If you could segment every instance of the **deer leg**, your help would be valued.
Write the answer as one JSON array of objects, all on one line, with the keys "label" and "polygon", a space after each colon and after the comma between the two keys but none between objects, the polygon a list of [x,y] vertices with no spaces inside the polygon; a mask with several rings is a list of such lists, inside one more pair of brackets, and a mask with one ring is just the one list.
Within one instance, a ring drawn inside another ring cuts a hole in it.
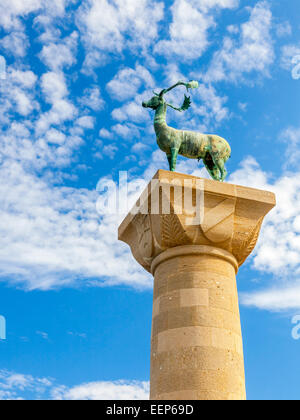
[{"label": "deer leg", "polygon": [[209,151],[208,150],[204,158],[203,159],[204,164],[207,170],[210,175],[214,180],[219,181],[220,179],[220,173],[218,168],[213,159],[212,155],[213,154]]},{"label": "deer leg", "polygon": [[219,181],[220,179],[220,175],[219,170],[217,166],[212,167],[214,168],[209,167],[206,165],[205,165],[207,170],[210,175],[214,180]]},{"label": "deer leg", "polygon": [[174,148],[172,148],[171,151],[171,162],[170,169],[173,173],[176,169],[177,160],[178,156],[178,151],[179,153],[178,149]]},{"label": "deer leg", "polygon": [[224,181],[227,175],[227,171],[225,167],[225,163],[223,159],[222,158],[218,158],[213,156],[213,160],[216,166],[220,172],[220,179],[218,179],[222,182]]},{"label": "deer leg", "polygon": [[169,168],[171,172],[172,169],[172,155],[171,154],[167,154],[168,164],[169,162]]}]

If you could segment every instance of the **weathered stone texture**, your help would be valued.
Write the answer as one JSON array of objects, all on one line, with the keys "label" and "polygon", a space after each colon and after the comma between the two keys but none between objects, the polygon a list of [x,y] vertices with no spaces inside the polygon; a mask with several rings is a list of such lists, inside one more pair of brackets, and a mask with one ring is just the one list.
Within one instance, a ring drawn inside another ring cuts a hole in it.
[{"label": "weathered stone texture", "polygon": [[[158,214],[129,214],[119,229],[119,239],[127,243],[137,261],[154,276],[153,311],[151,346],[151,399],[158,400],[241,400],[246,399],[242,335],[241,330],[236,277],[238,270],[255,247],[265,215],[275,206],[275,197],[273,193],[211,181],[160,170],[155,177],[156,184],[143,194],[139,204],[145,209],[148,202],[149,210],[153,209],[153,196],[159,197]],[[190,224],[191,217],[197,216],[195,208],[185,208],[182,213],[178,213],[178,196],[191,193],[194,207],[200,191],[201,195],[202,216],[198,223]],[[191,188],[178,193],[169,188],[169,196],[167,185],[183,185],[186,178]],[[162,208],[168,202],[172,213],[166,215]]]}]

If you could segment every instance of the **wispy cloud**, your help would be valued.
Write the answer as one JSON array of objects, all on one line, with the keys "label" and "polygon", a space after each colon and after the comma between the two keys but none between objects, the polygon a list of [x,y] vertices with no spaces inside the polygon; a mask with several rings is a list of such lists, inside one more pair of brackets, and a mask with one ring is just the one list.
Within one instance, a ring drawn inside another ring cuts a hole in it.
[{"label": "wispy cloud", "polygon": [[[185,128],[200,131],[212,130],[231,117],[227,97],[215,82],[222,80],[233,82],[256,71],[266,76],[274,58],[273,42],[271,37],[272,15],[268,1],[259,1],[246,10],[250,17],[241,25],[230,25],[222,47],[214,54],[206,76],[199,72],[199,57],[214,40],[209,34],[215,29],[222,11],[233,12],[241,3],[237,0],[173,0],[170,21],[164,2],[144,0],[85,0],[81,2],[61,0],[30,0],[23,2],[3,0],[0,6],[0,25],[6,32],[0,48],[25,58],[8,66],[6,82],[0,84],[0,177],[6,181],[0,184],[0,245],[0,275],[12,284],[17,284],[29,289],[48,289],[82,284],[107,285],[124,284],[141,288],[152,287],[151,279],[134,261],[127,247],[117,241],[118,216],[98,216],[96,209],[97,195],[94,184],[82,189],[76,185],[79,167],[87,169],[98,157],[100,181],[105,178],[104,169],[111,176],[110,160],[114,161],[126,152],[125,162],[134,162],[135,167],[131,169],[145,179],[150,179],[159,167],[167,167],[167,161],[160,151],[153,152],[151,146],[155,141],[152,124],[152,114],[141,107],[142,101],[152,98],[152,90],[166,87],[181,78],[187,78],[197,74],[203,77],[198,90],[192,93],[193,105],[189,113],[181,114],[169,111],[168,120]],[[274,252],[287,251],[287,265],[295,268],[294,260],[297,249],[297,234],[286,228],[297,219],[295,214],[278,226],[270,219],[264,242],[254,260],[255,268],[268,271],[274,266],[270,250],[272,231],[282,229],[281,240]],[[270,184],[266,174],[251,164],[235,174],[238,180]],[[109,73],[97,73],[97,68],[113,57],[123,57],[127,52],[130,56],[129,62],[116,62]],[[206,176],[196,163],[179,160],[178,170]],[[179,55],[194,62],[189,74],[183,74]],[[287,192],[283,176],[272,186],[284,196]],[[28,33],[26,24],[28,17],[32,18],[34,35],[27,48]],[[169,96],[170,101],[181,103],[184,92],[179,90]],[[95,155],[87,155],[91,140],[99,149]],[[29,60],[25,52],[35,47],[34,60]],[[162,52],[165,58],[158,66],[156,61]],[[295,205],[291,194],[288,198],[290,205]],[[86,185],[86,178],[77,184]],[[82,65],[86,71],[82,77]]]},{"label": "wispy cloud", "polygon": [[241,82],[247,75],[255,73],[259,75],[269,76],[270,65],[274,62],[275,56],[273,42],[271,31],[273,23],[273,18],[270,5],[267,1],[260,1],[254,5],[251,11],[249,20],[236,29],[233,33],[237,32],[238,36],[234,35],[229,36],[224,39],[222,48],[215,53],[204,79],[209,82],[215,82],[227,80],[235,82]]},{"label": "wispy cloud", "polygon": [[53,399],[60,400],[149,400],[149,382],[131,381],[122,381],[106,382],[96,382],[88,383],[73,387],[74,388],[60,387],[54,388],[51,392]]},{"label": "wispy cloud", "polygon": [[56,43],[52,42],[43,46],[42,50],[39,55],[40,58],[51,70],[56,71],[62,70],[65,67],[70,67],[76,63],[76,54],[78,34],[77,32],[73,32],[68,38],[62,39],[60,43]]},{"label": "wispy cloud", "polygon": [[112,97],[117,100],[122,101],[128,100],[134,97],[142,86],[149,88],[153,88],[155,82],[152,76],[148,70],[144,67],[138,64],[137,64],[135,68],[130,68],[128,67],[120,70],[117,74],[107,85],[107,89]]},{"label": "wispy cloud", "polygon": [[20,31],[14,31],[8,35],[3,38],[0,42],[1,45],[9,55],[12,55],[16,57],[25,57],[26,53],[27,53],[27,49],[29,46],[29,42],[28,38],[24,32]]},{"label": "wispy cloud", "polygon": [[29,375],[19,374],[5,370],[0,370],[0,400],[145,400],[149,399],[149,382],[145,382],[132,380],[104,381],[85,383],[77,386],[69,387],[57,384],[53,379],[45,378],[39,378]]},{"label": "wispy cloud", "polygon": [[[134,0],[115,0],[111,1],[103,0],[88,0],[82,4],[77,13],[77,22],[81,31],[82,36],[90,55],[89,60],[89,66],[99,62],[99,51],[101,60],[103,53],[120,53],[125,49],[129,48],[146,53],[149,46],[158,35],[158,24],[162,19],[164,15],[164,4],[158,1],[142,0],[138,2]],[[91,58],[96,55],[95,59]]]},{"label": "wispy cloud", "polygon": [[[250,294],[245,293],[241,295],[241,303],[246,306],[253,307],[274,312],[287,311],[291,311],[296,309],[300,309],[300,283],[292,285],[285,286],[287,287],[280,286],[276,288],[271,288],[254,292]],[[290,283],[294,283],[293,279]]]},{"label": "wispy cloud", "polygon": [[277,199],[277,205],[266,218],[263,227],[257,247],[254,253],[253,264],[253,269],[273,275],[271,285],[266,284],[258,286],[258,290],[244,295],[242,300],[243,304],[269,310],[286,310],[300,307],[299,285],[298,280],[300,276],[300,197],[300,176],[299,172],[294,173],[288,172],[272,182],[268,174],[263,171],[255,160],[250,157],[244,161],[240,169],[231,175],[230,180],[232,182],[250,187],[259,188],[275,192]]},{"label": "wispy cloud", "polygon": [[117,238],[118,216],[107,215],[100,221],[96,209],[97,193],[89,190],[63,187],[51,187],[43,180],[25,172],[20,165],[6,163],[1,169],[1,175],[7,182],[0,186],[1,196],[5,198],[1,201],[0,210],[1,217],[0,226],[1,237],[5,239],[6,246],[1,247],[0,256],[0,275],[5,276],[10,276],[13,283],[20,283],[29,289],[39,289],[46,290],[51,288],[75,285],[84,281],[88,284],[92,279],[94,284],[104,285],[115,284],[128,284],[140,287],[149,287],[151,283],[147,275],[136,265],[132,263],[132,258],[126,246],[118,242]]},{"label": "wispy cloud", "polygon": [[36,378],[30,375],[20,374],[1,369],[0,372],[0,400],[16,400],[33,399],[35,400],[42,399],[46,392],[53,387],[52,379],[44,378]]},{"label": "wispy cloud", "polygon": [[36,334],[43,338],[46,342],[47,341],[49,340],[49,336],[48,333],[40,331],[36,331]]},{"label": "wispy cloud", "polygon": [[172,22],[169,28],[169,33],[170,39],[160,40],[153,50],[158,54],[166,56],[174,60],[180,57],[180,59],[189,60],[199,59],[206,50],[210,43],[209,34],[209,30],[216,27],[216,23],[214,15],[217,9],[221,9],[234,8],[238,6],[239,0],[208,1],[182,0],[175,0],[171,7],[172,17]]}]

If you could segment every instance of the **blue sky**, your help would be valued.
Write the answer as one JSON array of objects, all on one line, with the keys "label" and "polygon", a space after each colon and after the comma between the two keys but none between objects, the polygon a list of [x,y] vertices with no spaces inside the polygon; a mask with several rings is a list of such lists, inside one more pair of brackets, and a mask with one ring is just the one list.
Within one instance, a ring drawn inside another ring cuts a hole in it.
[{"label": "blue sky", "polygon": [[[278,207],[267,217],[256,251],[239,272],[238,280],[244,341],[248,399],[299,399],[299,341],[292,338],[292,318],[300,312],[300,129],[298,100],[300,91],[300,34],[298,1],[190,0],[2,0],[0,6],[0,54],[6,60],[6,78],[0,77],[0,195],[0,314],[7,319],[7,340],[0,341],[0,398],[53,398],[64,399],[147,398],[149,375],[149,355],[152,302],[152,280],[133,260],[127,247],[116,240],[120,216],[98,214],[96,207],[98,197],[97,184],[107,179],[118,181],[119,171],[128,171],[130,187],[136,179],[149,180],[157,170],[167,168],[166,159],[156,146],[151,112],[141,107],[142,101],[152,98],[152,90],[168,87],[180,79],[197,79],[201,87],[192,93],[193,107],[183,115],[169,109],[168,119],[169,125],[219,134],[230,142],[233,152],[228,167],[230,175],[227,181],[276,192]],[[201,176],[208,176],[202,166],[180,158],[178,171]],[[174,104],[181,104],[184,90],[179,90],[169,95]]]}]

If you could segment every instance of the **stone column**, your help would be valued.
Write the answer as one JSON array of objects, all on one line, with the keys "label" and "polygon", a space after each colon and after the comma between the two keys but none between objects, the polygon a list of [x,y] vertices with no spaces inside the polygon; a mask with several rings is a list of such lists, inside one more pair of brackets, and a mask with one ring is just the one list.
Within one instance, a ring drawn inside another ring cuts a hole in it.
[{"label": "stone column", "polygon": [[151,385],[150,398],[154,400],[246,400],[243,348],[236,281],[236,274],[256,245],[264,217],[275,205],[275,197],[273,193],[193,177],[166,171],[159,171],[135,207],[134,212],[130,213],[119,228],[119,239],[130,245],[134,258],[154,276],[154,292],[151,349]]}]

